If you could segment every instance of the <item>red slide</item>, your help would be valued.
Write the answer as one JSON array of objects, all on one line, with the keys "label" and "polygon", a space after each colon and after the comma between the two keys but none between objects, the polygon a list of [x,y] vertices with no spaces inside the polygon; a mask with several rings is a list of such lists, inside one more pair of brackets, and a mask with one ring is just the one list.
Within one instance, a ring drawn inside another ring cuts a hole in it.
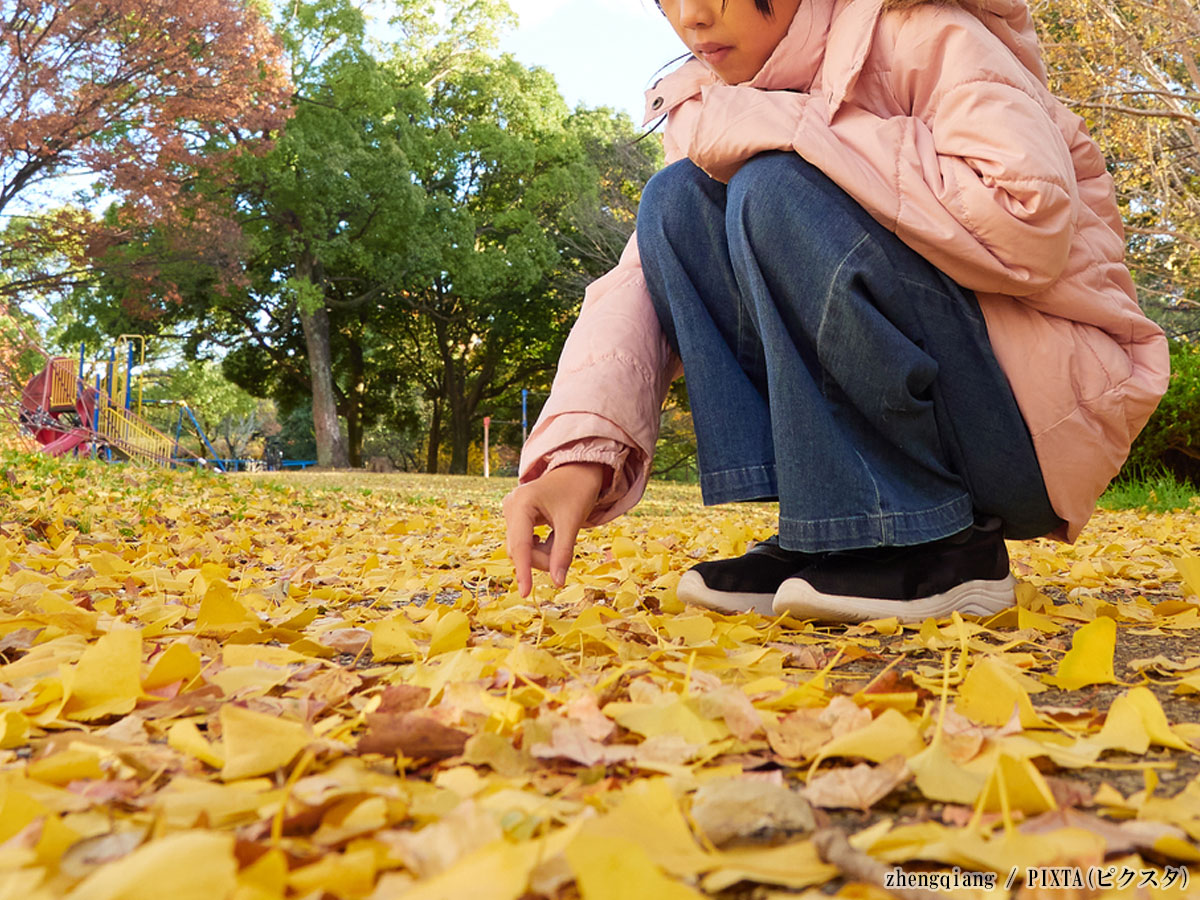
[{"label": "red slide", "polygon": [[78,381],[71,406],[54,406],[51,399],[54,359],[40,372],[31,379],[22,391],[20,417],[22,423],[49,455],[59,456],[74,450],[91,439],[91,428],[96,396],[96,388],[88,388],[80,393]]}]

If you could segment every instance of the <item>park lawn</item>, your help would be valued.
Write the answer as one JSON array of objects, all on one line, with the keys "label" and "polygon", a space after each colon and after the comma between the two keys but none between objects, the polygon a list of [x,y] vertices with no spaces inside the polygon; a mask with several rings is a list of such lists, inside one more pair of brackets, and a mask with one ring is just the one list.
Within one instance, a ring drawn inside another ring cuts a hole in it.
[{"label": "park lawn", "polygon": [[[847,629],[682,608],[672,588],[694,561],[739,553],[772,530],[768,504],[704,509],[694,488],[655,484],[637,513],[586,533],[565,590],[541,580],[527,601],[512,592],[498,504],[512,480],[331,473],[225,476],[7,456],[0,460],[0,897],[70,900],[336,898],[650,898],[826,896],[883,897],[886,872],[942,873],[946,896],[1006,896],[1029,880],[1022,896],[1200,897],[1200,520],[1194,512],[1101,511],[1075,546],[1040,541],[1011,545],[1021,605],[987,621],[947,620],[902,627],[888,620]],[[1091,879],[1081,891],[1038,893],[1039,866],[1059,866],[1058,884]],[[995,891],[962,884],[997,875]]]}]

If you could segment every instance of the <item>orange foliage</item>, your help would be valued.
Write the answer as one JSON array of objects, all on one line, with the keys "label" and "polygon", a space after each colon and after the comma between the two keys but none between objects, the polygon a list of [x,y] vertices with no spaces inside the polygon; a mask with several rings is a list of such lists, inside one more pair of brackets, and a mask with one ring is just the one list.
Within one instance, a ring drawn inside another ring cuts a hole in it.
[{"label": "orange foliage", "polygon": [[102,3],[56,0],[0,0],[0,182],[0,209],[39,182],[67,171],[96,173],[104,187],[130,200],[142,215],[155,218],[172,209],[186,180],[199,168],[218,173],[247,138],[266,135],[285,121],[289,86],[279,46],[252,6],[241,0],[108,0]]}]

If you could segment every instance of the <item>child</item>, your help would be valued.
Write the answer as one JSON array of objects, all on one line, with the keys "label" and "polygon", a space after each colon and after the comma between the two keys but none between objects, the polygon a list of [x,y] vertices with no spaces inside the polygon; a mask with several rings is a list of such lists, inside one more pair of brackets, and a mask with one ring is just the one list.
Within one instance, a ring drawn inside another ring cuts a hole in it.
[{"label": "child", "polygon": [[[647,121],[665,113],[667,166],[646,184],[634,235],[616,268],[591,286],[561,359],[553,391],[523,451],[520,486],[505,499],[508,545],[522,596],[531,589],[531,565],[563,583],[579,526],[604,523],[637,503],[647,481],[664,393],[683,365],[692,407],[705,503],[778,498],[779,534],[737,559],[704,563],[682,575],[679,597],[711,608],[847,622],[894,615],[907,622],[957,611],[986,615],[1012,605],[1013,589],[1004,538],[1076,537],[1167,385],[1166,339],[1136,306],[1111,179],[1081,120],[1049,94],[1025,0],[659,0],[661,9],[694,57],[648,91]],[[538,523],[553,529],[545,542],[532,534]]]}]

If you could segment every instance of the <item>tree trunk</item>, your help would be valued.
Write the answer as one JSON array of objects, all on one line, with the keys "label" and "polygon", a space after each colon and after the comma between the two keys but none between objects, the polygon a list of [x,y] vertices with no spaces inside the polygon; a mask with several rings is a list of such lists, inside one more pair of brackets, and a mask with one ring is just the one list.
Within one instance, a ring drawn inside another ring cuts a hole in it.
[{"label": "tree trunk", "polygon": [[426,464],[426,473],[431,474],[438,474],[438,459],[440,450],[441,436],[442,402],[440,397],[434,399],[428,441],[428,448]]},{"label": "tree trunk", "polygon": [[491,384],[502,350],[487,346],[476,361],[478,370],[474,377],[468,378],[468,362],[447,352],[443,356],[447,369],[447,400],[450,411],[451,439],[451,474],[467,474],[470,448],[475,436],[476,414],[479,410],[485,391]]},{"label": "tree trunk", "polygon": [[361,468],[363,464],[362,460],[363,430],[361,404],[355,397],[350,397],[346,418],[347,422],[348,465],[353,468]]},{"label": "tree trunk", "polygon": [[346,468],[350,465],[346,442],[341,433],[332,375],[332,358],[330,340],[330,325],[326,308],[322,306],[310,313],[299,311],[306,341],[312,384],[313,417],[317,448],[318,464],[325,468]]},{"label": "tree trunk", "polygon": [[450,419],[451,431],[451,451],[450,474],[467,474],[469,453],[471,442],[471,417],[464,404],[452,402]]},{"label": "tree trunk", "polygon": [[363,353],[361,339],[352,338],[350,342],[350,365],[351,387],[347,397],[347,429],[349,464],[355,468],[360,468],[363,463],[362,453],[364,436],[363,410],[364,404],[365,363]]}]

